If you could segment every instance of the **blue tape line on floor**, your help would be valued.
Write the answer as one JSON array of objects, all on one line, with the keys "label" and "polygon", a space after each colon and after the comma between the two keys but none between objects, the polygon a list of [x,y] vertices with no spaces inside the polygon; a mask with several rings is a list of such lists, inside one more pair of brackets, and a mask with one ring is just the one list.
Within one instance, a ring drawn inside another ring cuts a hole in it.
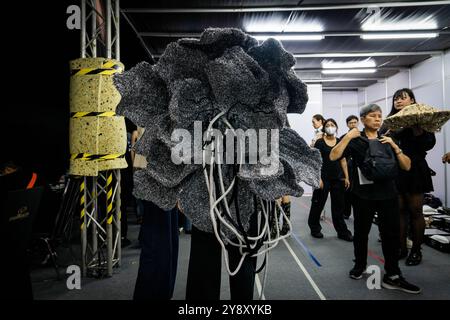
[{"label": "blue tape line on floor", "polygon": [[322,266],[315,256],[312,253],[302,242],[294,233],[291,233],[291,234],[294,238],[300,245],[310,257],[316,265],[320,267]]}]

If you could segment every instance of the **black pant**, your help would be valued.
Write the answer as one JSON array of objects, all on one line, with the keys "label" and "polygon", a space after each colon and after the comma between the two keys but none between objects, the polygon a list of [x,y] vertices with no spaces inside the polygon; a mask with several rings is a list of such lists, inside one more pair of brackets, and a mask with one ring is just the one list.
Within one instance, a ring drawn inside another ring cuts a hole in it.
[{"label": "black pant", "polygon": [[344,182],[341,180],[323,180],[323,189],[315,189],[313,193],[311,206],[308,220],[308,224],[312,233],[316,233],[320,232],[322,228],[320,224],[320,216],[328,197],[329,192],[331,195],[331,205],[332,221],[335,229],[339,235],[345,235],[350,233],[347,227],[343,217],[344,199],[343,201],[344,193]]},{"label": "black pant", "polygon": [[[221,271],[222,249],[214,234],[201,231],[194,226],[192,226],[190,258],[187,281],[186,300],[220,300]],[[229,277],[231,300],[253,300],[254,285],[256,262],[256,258],[252,258],[247,256],[237,274]],[[240,260],[241,255],[236,247],[232,246],[227,246],[229,257],[230,270],[234,271]]]},{"label": "black pant", "polygon": [[144,212],[143,221],[139,238],[141,246],[141,251],[138,274],[135,287],[134,296],[134,300],[143,300],[147,299],[162,300],[171,299],[173,294],[177,270],[178,252],[179,237],[178,230],[178,210],[174,209],[167,211],[161,209],[150,201],[143,201],[144,205]]},{"label": "black pant", "polygon": [[375,212],[378,214],[378,225],[382,242],[382,249],[385,261],[385,271],[389,276],[401,274],[398,264],[399,244],[399,220],[398,197],[390,199],[382,200],[369,200],[363,199],[353,194],[354,206],[354,242],[355,263],[358,268],[363,268],[367,265],[368,237]]},{"label": "black pant", "polygon": [[127,208],[132,205],[133,197],[132,193],[133,187],[133,172],[129,168],[121,170],[121,205],[120,209],[121,215],[121,238],[127,238],[128,232],[128,215]]},{"label": "black pant", "polygon": [[343,216],[348,218],[351,214],[352,202],[352,193],[349,188],[348,190],[345,190],[344,195],[344,205]]}]

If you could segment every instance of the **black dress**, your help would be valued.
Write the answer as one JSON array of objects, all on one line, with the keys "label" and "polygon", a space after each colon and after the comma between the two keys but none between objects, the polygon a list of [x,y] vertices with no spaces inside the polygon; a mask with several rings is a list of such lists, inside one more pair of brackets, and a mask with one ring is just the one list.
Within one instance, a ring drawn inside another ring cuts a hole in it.
[{"label": "black dress", "polygon": [[411,160],[411,167],[410,171],[400,170],[398,179],[397,180],[397,185],[400,193],[426,193],[434,190],[431,176],[431,172],[426,160],[427,151],[431,150],[435,146],[436,140],[434,133],[432,133],[425,131],[419,136],[414,136],[413,132],[411,128],[406,128],[392,133],[391,136],[399,142],[399,146],[403,151]]}]

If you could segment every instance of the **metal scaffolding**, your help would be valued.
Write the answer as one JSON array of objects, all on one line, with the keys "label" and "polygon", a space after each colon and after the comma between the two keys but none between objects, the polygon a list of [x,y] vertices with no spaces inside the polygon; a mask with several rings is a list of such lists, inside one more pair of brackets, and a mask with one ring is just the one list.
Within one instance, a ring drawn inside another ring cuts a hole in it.
[{"label": "metal scaffolding", "polygon": [[[80,204],[81,212],[80,216],[82,263],[81,267],[83,276],[113,276],[113,267],[120,267],[121,255],[121,214],[120,209],[121,205],[120,190],[120,170],[101,171],[97,177],[82,177],[83,181],[80,185]],[[119,0],[81,0],[81,58],[94,58],[100,56],[112,59],[120,60],[120,48],[119,23],[120,13]]]},{"label": "metal scaffolding", "polygon": [[120,223],[120,170],[101,171],[97,177],[83,177],[83,181],[80,185],[80,203],[81,211],[80,220],[82,251],[82,272],[83,276],[101,276],[103,275],[112,276],[113,272],[113,267],[120,266],[121,250]]},{"label": "metal scaffolding", "polygon": [[81,0],[81,39],[80,54],[81,58],[94,58],[100,54],[107,58],[112,58],[120,61],[120,0]]}]

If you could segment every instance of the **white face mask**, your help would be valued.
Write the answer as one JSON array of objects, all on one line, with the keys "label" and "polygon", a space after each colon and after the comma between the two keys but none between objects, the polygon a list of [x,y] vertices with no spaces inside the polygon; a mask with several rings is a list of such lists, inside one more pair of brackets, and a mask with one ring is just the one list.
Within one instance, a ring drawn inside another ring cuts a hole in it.
[{"label": "white face mask", "polygon": [[338,128],[334,127],[327,127],[326,126],[325,131],[327,134],[328,135],[334,135],[336,133],[336,129]]},{"label": "white face mask", "polygon": [[320,127],[316,129],[315,130],[316,133],[322,132],[322,130],[323,126]]}]

